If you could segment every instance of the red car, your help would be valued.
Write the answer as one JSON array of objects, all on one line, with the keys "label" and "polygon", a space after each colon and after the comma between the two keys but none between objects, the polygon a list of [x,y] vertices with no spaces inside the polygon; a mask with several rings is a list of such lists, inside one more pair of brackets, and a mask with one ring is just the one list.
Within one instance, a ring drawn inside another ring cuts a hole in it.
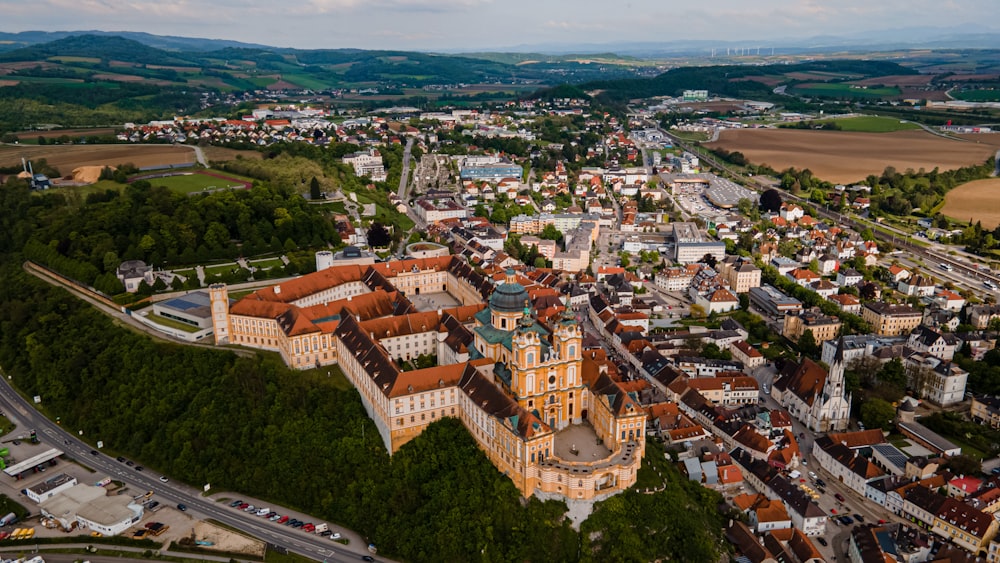
[{"label": "red car", "polygon": [[276,521],[277,524],[283,524],[289,520],[289,516],[285,515]]},{"label": "red car", "polygon": [[315,529],[315,527],[312,523],[308,523],[302,527],[302,530],[308,533],[312,533]]},{"label": "red car", "polygon": [[837,493],[834,495],[837,500],[841,502],[845,502],[845,498],[839,493]]},{"label": "red car", "polygon": [[249,503],[241,503],[238,507],[239,510],[244,510],[249,507]]}]

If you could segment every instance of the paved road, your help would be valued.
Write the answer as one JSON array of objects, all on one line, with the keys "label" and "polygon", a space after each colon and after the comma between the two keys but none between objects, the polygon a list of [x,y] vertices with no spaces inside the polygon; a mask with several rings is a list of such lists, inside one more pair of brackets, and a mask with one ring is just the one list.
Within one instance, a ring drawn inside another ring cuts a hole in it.
[{"label": "paved road", "polygon": [[196,160],[199,164],[207,168],[208,164],[203,151],[200,146],[195,145],[190,147],[195,151]]},{"label": "paved road", "polygon": [[26,400],[15,391],[5,377],[0,377],[0,405],[24,427],[36,429],[41,440],[50,441],[71,457],[88,466],[113,478],[129,482],[140,490],[154,490],[164,504],[185,504],[190,512],[198,517],[214,519],[270,543],[319,561],[358,561],[361,555],[367,553],[365,542],[353,542],[347,546],[332,541],[324,537],[281,526],[242,512],[235,511],[226,504],[214,502],[202,496],[202,490],[172,481],[165,483],[159,482],[159,476],[151,471],[139,472],[103,454],[91,455],[92,447],[76,438],[62,427],[44,417]]},{"label": "paved road", "polygon": [[409,172],[411,156],[411,152],[414,141],[414,137],[408,137],[404,150],[402,165],[402,172],[398,192],[398,196],[405,201],[408,186]]}]

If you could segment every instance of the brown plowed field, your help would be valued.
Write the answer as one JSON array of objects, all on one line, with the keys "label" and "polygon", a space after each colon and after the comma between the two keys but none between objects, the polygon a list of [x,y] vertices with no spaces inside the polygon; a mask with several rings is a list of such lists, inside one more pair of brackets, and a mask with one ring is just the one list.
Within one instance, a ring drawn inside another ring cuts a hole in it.
[{"label": "brown plowed field", "polygon": [[946,194],[945,205],[940,212],[959,221],[981,221],[984,228],[992,229],[1000,224],[1000,178],[991,178],[967,183],[953,189]]},{"label": "brown plowed field", "polygon": [[881,174],[888,165],[901,171],[938,168],[945,170],[985,162],[996,150],[989,145],[949,140],[921,131],[902,131],[887,133],[873,133],[780,129],[753,129],[749,130],[724,130],[718,141],[705,146],[741,152],[754,164],[765,164],[779,171],[792,167],[799,169],[808,168],[819,178],[836,183],[849,183],[864,179],[868,174]]},{"label": "brown plowed field", "polygon": [[130,162],[139,168],[151,166],[194,162],[195,158],[192,148],[167,145],[88,145],[30,146],[26,145],[12,146],[8,145],[0,147],[0,167],[20,165],[22,157],[31,160],[46,158],[49,165],[56,167],[63,174],[70,174],[73,169],[83,166],[113,166]]}]

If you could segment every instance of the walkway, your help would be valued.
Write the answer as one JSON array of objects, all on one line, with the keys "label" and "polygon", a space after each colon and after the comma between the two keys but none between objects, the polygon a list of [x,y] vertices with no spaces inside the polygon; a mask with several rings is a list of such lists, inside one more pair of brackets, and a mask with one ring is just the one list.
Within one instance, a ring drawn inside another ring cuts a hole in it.
[{"label": "walkway", "polygon": [[[91,546],[98,550],[98,555],[101,551],[116,552],[125,552],[141,554],[151,550],[148,548],[99,543],[88,544],[84,543],[59,543],[51,544],[43,543],[34,545],[30,544],[4,545],[0,547],[0,553],[36,553],[48,550],[57,550],[61,551],[70,549],[77,550],[86,550]],[[164,557],[170,557],[219,562],[224,562],[234,561],[231,557],[173,551],[161,551],[157,553]],[[257,561],[253,559],[247,561]],[[47,554],[44,558],[48,558]]]}]

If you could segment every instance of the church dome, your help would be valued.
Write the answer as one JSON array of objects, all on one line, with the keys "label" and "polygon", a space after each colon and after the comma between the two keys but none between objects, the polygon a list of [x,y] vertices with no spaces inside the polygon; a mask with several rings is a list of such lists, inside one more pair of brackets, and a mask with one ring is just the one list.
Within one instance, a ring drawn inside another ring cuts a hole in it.
[{"label": "church dome", "polygon": [[489,305],[491,310],[503,313],[515,313],[522,312],[529,301],[529,296],[527,291],[521,284],[517,283],[514,271],[508,270],[505,282],[496,287],[489,299]]}]

